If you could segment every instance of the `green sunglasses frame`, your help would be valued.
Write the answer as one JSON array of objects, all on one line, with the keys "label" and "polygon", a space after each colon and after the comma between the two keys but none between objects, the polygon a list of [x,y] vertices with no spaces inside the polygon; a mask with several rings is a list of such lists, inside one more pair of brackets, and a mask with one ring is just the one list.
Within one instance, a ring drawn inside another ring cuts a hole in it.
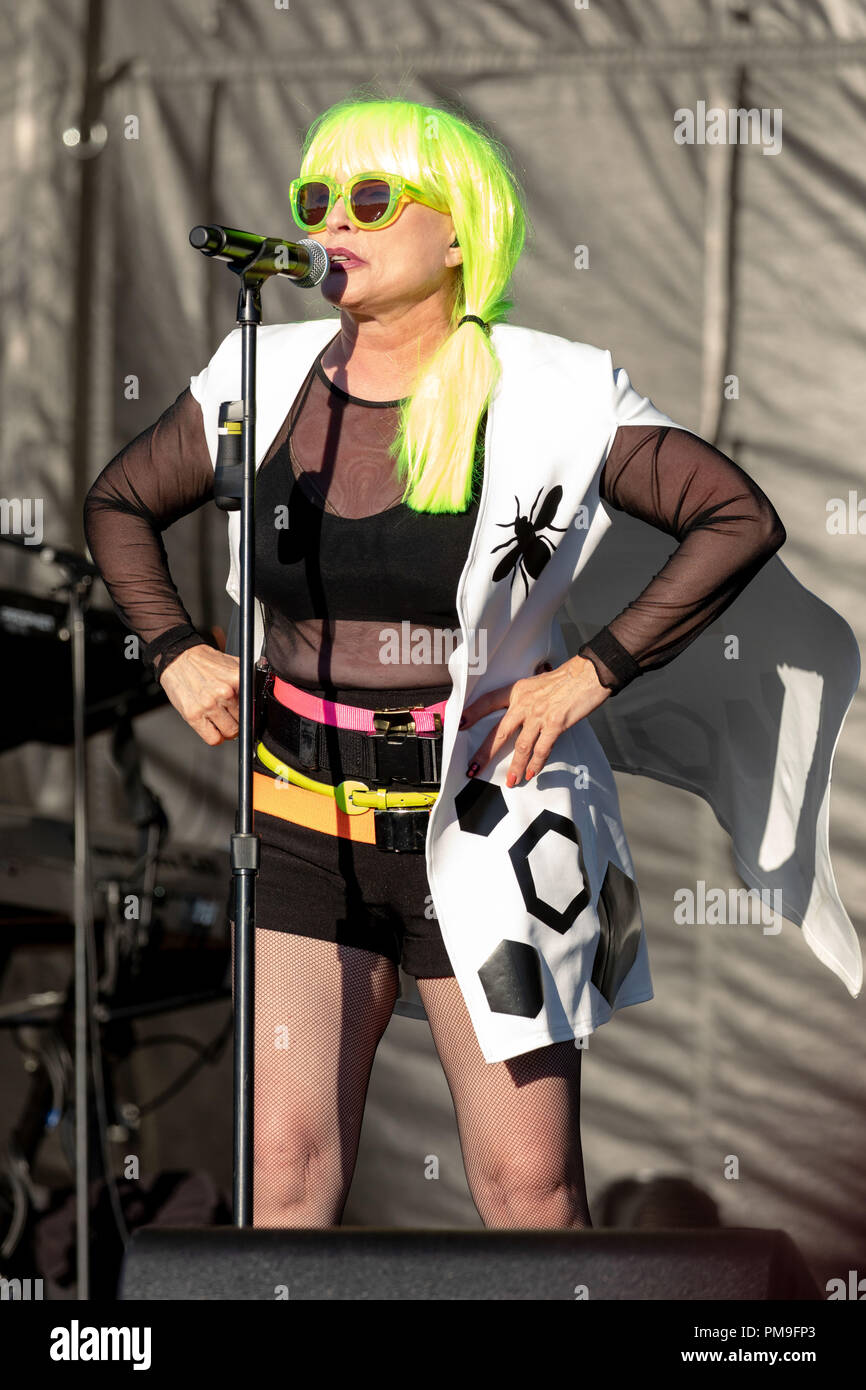
[{"label": "green sunglasses frame", "polygon": [[[290,207],[295,221],[308,232],[320,231],[325,227],[328,217],[338,198],[343,197],[348,218],[355,225],[363,230],[376,230],[385,228],[395,221],[406,202],[413,201],[418,202],[442,212],[449,211],[448,207],[439,203],[403,177],[382,171],[367,171],[354,176],[342,184],[327,175],[313,175],[301,176],[292,181],[289,190]],[[384,217],[374,222],[363,222],[355,215],[351,200],[353,188],[361,182],[373,179],[386,183],[389,190],[389,203]],[[328,187],[330,195],[326,212],[318,224],[308,224],[298,214],[298,200],[301,188],[308,183],[321,183]]]}]

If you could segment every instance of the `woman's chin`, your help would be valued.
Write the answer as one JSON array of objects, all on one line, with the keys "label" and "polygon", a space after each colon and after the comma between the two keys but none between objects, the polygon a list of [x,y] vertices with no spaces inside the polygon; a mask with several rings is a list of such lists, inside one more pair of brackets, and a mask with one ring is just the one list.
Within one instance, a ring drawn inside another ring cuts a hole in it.
[{"label": "woman's chin", "polygon": [[353,294],[348,284],[345,283],[341,285],[332,284],[322,291],[322,297],[335,308],[346,309],[363,308],[363,297],[357,293]]}]

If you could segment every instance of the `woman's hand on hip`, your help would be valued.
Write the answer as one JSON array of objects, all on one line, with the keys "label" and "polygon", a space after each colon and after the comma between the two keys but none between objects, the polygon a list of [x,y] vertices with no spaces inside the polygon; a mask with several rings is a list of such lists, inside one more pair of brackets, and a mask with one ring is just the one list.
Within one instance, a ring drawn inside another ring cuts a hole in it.
[{"label": "woman's hand on hip", "polygon": [[527,781],[543,768],[558,736],[604,702],[613,692],[601,684],[594,665],[589,659],[577,655],[553,670],[545,662],[540,673],[484,694],[465,707],[460,725],[463,730],[495,709],[505,708],[507,712],[486,737],[472,756],[466,776],[475,776],[493,758],[516,731],[520,731],[514,745],[514,753],[507,776],[507,786],[515,786],[525,775]]},{"label": "woman's hand on hip", "polygon": [[187,649],[174,658],[162,673],[160,683],[170,701],[194,731],[210,746],[238,737],[239,728],[239,658],[211,648],[205,643]]}]

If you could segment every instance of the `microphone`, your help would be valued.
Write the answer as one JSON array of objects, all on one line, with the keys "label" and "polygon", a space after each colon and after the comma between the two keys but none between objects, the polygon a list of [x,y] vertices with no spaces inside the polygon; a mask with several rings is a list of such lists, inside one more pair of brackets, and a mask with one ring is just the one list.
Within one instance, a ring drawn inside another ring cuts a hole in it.
[{"label": "microphone", "polygon": [[262,276],[285,275],[301,288],[315,287],[324,279],[329,267],[329,257],[323,246],[309,238],[296,243],[289,242],[217,225],[199,225],[190,230],[189,243],[204,254],[229,263],[232,269],[244,270],[252,267]]}]

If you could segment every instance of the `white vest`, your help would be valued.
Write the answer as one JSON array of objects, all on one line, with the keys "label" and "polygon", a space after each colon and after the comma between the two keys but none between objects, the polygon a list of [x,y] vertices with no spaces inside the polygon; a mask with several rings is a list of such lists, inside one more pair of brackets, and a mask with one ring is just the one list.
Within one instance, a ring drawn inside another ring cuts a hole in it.
[{"label": "white vest", "polygon": [[[619,424],[678,425],[637,392],[606,350],[523,327],[499,324],[491,332],[503,372],[488,409],[483,487],[474,531],[456,594],[461,633],[447,664],[454,687],[445,709],[441,789],[427,827],[426,863],[433,908],[486,1061],[499,1061],[558,1040],[584,1037],[606,1022],[618,1008],[650,998],[644,926],[612,768],[656,778],[704,796],[731,838],[738,870],[750,889],[780,891],[783,917],[801,925],[810,948],[856,998],[862,983],[862,958],[856,934],[837,892],[828,845],[829,793],[833,753],[859,679],[859,649],[849,626],[773,557],[725,613],[664,668],[646,673],[559,737],[545,767],[528,782],[505,787],[515,736],[471,783],[464,774],[474,751],[506,712],[500,709],[459,731],[461,709],[483,693],[529,675],[546,658],[556,667],[635,598],[663,562],[673,539],[600,502],[598,479]],[[257,347],[256,466],[261,465],[317,353],[339,331],[337,319],[260,327]],[[541,530],[553,551],[536,579],[517,571],[492,580],[517,509],[525,517],[555,488],[561,488],[550,528]],[[190,386],[203,411],[208,447],[215,462],[219,405],[241,395],[241,329],[235,328]],[[229,514],[229,594],[238,603],[240,514]],[[740,637],[739,660],[726,659],[723,636]],[[261,650],[264,630],[256,603],[256,652]]]}]

